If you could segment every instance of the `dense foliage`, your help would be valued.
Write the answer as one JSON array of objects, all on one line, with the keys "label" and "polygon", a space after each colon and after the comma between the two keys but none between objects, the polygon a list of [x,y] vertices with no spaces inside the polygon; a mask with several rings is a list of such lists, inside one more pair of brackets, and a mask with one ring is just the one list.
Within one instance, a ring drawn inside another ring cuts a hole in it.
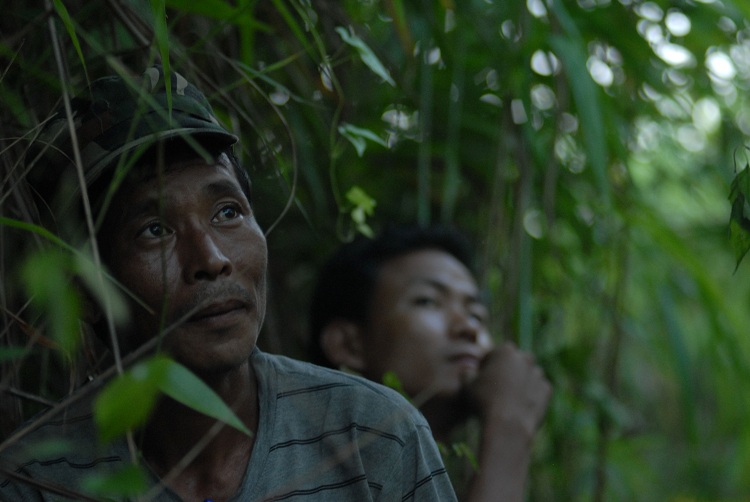
[{"label": "dense foliage", "polygon": [[[270,304],[261,344],[265,349],[304,358],[306,302],[316,268],[338,242],[393,221],[444,222],[463,228],[477,245],[496,335],[534,350],[556,390],[536,451],[529,494],[531,500],[734,500],[750,498],[750,430],[742,425],[750,411],[750,347],[744,333],[750,319],[747,263],[734,268],[745,247],[742,236],[729,239],[730,181],[750,156],[745,148],[750,128],[750,5],[746,1],[586,0],[571,1],[237,0],[48,0],[41,2],[5,0],[0,18],[0,136],[2,237],[2,431],[6,436],[19,419],[49,405],[88,378],[98,383],[129,366],[99,369],[90,338],[81,335],[77,316],[86,309],[80,290],[97,299],[119,296],[99,270],[88,246],[77,247],[41,230],[21,181],[31,160],[24,155],[44,120],[68,96],[82,92],[88,79],[111,73],[135,72],[156,60],[175,68],[208,93],[221,119],[243,137],[243,159],[251,170],[259,219],[268,233],[271,261]],[[117,393],[177,393],[190,378],[166,359],[150,359],[108,388],[110,413],[119,413]],[[733,193],[736,215],[744,209],[744,180]]]}]

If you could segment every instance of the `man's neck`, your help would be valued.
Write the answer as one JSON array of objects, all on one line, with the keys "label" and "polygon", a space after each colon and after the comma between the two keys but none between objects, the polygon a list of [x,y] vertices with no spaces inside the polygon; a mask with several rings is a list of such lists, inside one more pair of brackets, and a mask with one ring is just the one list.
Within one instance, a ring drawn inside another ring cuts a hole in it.
[{"label": "man's neck", "polygon": [[169,398],[165,398],[160,401],[142,434],[140,444],[147,463],[163,481],[186,501],[210,499],[218,501],[233,495],[239,488],[249,460],[258,426],[259,414],[257,381],[252,366],[249,362],[237,368],[219,375],[215,374],[203,379],[224,401],[253,434],[253,438],[227,425],[222,424]]},{"label": "man's neck", "polygon": [[452,433],[457,427],[468,419],[471,414],[469,407],[465,400],[457,397],[451,398],[436,398],[426,401],[420,408],[420,409],[429,424],[435,439],[446,444],[450,444]]}]

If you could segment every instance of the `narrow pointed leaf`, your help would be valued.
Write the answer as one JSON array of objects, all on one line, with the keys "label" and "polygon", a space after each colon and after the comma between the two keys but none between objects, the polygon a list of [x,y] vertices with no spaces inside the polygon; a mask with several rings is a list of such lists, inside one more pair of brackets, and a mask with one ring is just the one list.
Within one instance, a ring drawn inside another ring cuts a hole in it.
[{"label": "narrow pointed leaf", "polygon": [[392,86],[396,86],[395,82],[391,77],[388,71],[367,44],[354,34],[342,27],[337,27],[336,31],[341,37],[344,42],[356,49],[362,61],[376,74]]}]

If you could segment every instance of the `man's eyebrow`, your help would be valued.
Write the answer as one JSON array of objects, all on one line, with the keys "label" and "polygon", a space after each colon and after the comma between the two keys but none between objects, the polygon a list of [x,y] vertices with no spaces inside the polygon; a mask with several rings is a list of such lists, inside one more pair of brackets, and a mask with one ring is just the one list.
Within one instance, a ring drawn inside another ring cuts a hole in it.
[{"label": "man's eyebrow", "polygon": [[[159,213],[164,202],[164,193],[160,191],[155,195],[146,197],[130,205],[126,208],[121,216],[121,222],[126,222],[131,221],[145,215],[153,215]],[[244,198],[244,193],[237,183],[227,180],[219,180],[208,184],[201,189],[205,195],[211,198],[216,198],[226,196],[240,198]]]},{"label": "man's eyebrow", "polygon": [[[448,293],[450,290],[450,285],[440,280],[435,279],[430,277],[416,277],[411,283],[411,285],[426,285],[432,287],[436,289],[442,293]],[[467,296],[471,302],[483,304],[483,301],[481,295],[478,291]]]},{"label": "man's eyebrow", "polygon": [[212,182],[203,187],[203,192],[207,195],[211,197],[231,196],[244,198],[244,193],[238,183],[227,179],[223,179],[213,182]]},{"label": "man's eyebrow", "polygon": [[126,223],[145,215],[151,215],[160,212],[160,207],[162,204],[161,197],[148,197],[133,204],[128,205],[124,210],[120,218],[121,223]]},{"label": "man's eyebrow", "polygon": [[430,286],[442,291],[447,291],[449,287],[445,283],[439,280],[429,277],[415,277],[411,282],[412,285],[425,285]]}]

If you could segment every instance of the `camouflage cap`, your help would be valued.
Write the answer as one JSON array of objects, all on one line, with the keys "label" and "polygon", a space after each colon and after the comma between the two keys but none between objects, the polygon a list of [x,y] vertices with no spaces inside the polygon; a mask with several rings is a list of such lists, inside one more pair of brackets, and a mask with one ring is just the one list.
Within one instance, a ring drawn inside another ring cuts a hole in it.
[{"label": "camouflage cap", "polygon": [[[96,181],[107,168],[115,164],[121,155],[146,147],[158,141],[180,137],[193,139],[197,143],[205,146],[228,147],[237,142],[238,138],[224,129],[214,115],[211,107],[203,93],[178,73],[171,71],[171,114],[169,110],[163,68],[157,65],[146,70],[140,78],[104,77],[92,82],[86,94],[75,98],[71,102],[75,130],[87,187]],[[69,167],[74,166],[73,143],[65,111],[61,109],[54,114],[38,138],[37,148],[44,149],[42,167],[43,184],[55,183]]]}]

